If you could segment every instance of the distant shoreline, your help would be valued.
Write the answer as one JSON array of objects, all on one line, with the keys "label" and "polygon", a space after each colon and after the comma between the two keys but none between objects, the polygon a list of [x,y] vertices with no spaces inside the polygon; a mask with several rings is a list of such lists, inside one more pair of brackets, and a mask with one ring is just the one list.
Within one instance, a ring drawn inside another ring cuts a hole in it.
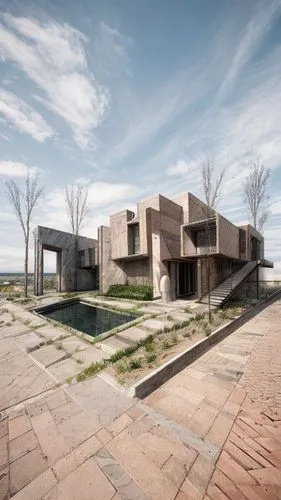
[{"label": "distant shoreline", "polygon": [[[20,272],[0,272],[0,277],[4,277],[9,276],[9,277],[14,276],[24,276],[24,273]],[[45,271],[44,276],[54,276],[57,274],[54,272],[46,272]],[[33,273],[28,273],[28,276],[32,276],[35,274]]]}]

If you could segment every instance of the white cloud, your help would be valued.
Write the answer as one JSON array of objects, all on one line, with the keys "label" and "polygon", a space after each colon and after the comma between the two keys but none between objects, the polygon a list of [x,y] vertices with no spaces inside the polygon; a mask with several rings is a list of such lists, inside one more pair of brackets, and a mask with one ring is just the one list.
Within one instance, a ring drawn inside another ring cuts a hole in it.
[{"label": "white cloud", "polygon": [[[91,209],[106,207],[120,201],[125,201],[140,197],[143,192],[142,189],[135,185],[127,183],[120,183],[94,182],[88,186],[88,203]],[[65,209],[65,193],[63,188],[56,188],[46,195],[45,200],[46,207],[58,209]]]},{"label": "white cloud", "polygon": [[84,176],[77,178],[74,182],[74,184],[79,185],[81,185],[86,186],[90,184],[90,179],[86,177],[82,177]]},{"label": "white cloud", "polygon": [[276,19],[281,7],[281,2],[279,1],[268,2],[265,8],[261,8],[261,4],[257,3],[255,12],[246,27],[246,28],[236,49],[232,60],[230,63],[228,70],[217,95],[217,100],[221,100],[227,95],[235,83],[242,70],[257,50],[261,42],[273,23]]},{"label": "white cloud", "polygon": [[187,161],[189,160],[180,159],[173,164],[172,164],[166,169],[166,173],[169,175],[190,175],[192,172],[192,175],[195,171],[199,171],[200,167],[200,162],[203,161],[198,158],[198,159]]},{"label": "white cloud", "polygon": [[0,53],[3,59],[10,60],[17,64],[40,89],[44,92],[43,96],[36,96],[46,107],[54,112],[66,121],[73,131],[75,141],[82,150],[93,146],[94,142],[93,130],[100,124],[108,107],[109,99],[108,91],[96,82],[94,76],[88,71],[85,48],[86,38],[82,33],[66,24],[61,25],[52,21],[44,23],[31,19],[4,14],[4,18],[7,28],[3,24],[0,28]]},{"label": "white cloud", "polygon": [[0,113],[4,116],[6,121],[12,125],[21,132],[24,132],[30,135],[36,140],[40,142],[44,142],[44,140],[52,136],[54,132],[50,126],[46,122],[43,117],[30,106],[14,94],[0,87]]},{"label": "white cloud", "polygon": [[95,44],[94,51],[95,59],[101,68],[101,72],[108,76],[113,75],[118,76],[123,73],[129,76],[132,76],[131,64],[128,49],[133,43],[131,39],[121,33],[116,29],[111,27],[102,21],[99,25],[97,43]]},{"label": "white cloud", "polygon": [[29,167],[26,165],[18,162],[8,161],[0,161],[0,176],[15,177],[24,177],[26,176],[28,172],[32,175],[37,174],[40,170],[36,167]]}]

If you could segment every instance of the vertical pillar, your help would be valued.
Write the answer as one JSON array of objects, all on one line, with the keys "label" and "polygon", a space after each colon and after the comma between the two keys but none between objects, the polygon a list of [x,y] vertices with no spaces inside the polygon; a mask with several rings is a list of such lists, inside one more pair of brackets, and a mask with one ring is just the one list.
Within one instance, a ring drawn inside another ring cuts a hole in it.
[{"label": "vertical pillar", "polygon": [[62,265],[62,251],[57,251],[56,254],[56,274],[57,284],[56,288],[59,293],[61,292],[61,283]]},{"label": "vertical pillar", "polygon": [[202,275],[201,264],[201,260],[199,257],[197,260],[197,298],[199,298],[199,300],[202,296]]},{"label": "vertical pillar", "polygon": [[44,253],[43,247],[41,243],[39,243],[38,246],[39,247],[38,250],[38,295],[43,295],[43,274],[44,268],[43,251]]},{"label": "vertical pillar", "polygon": [[37,264],[37,236],[36,232],[33,233],[34,237],[34,279],[34,295],[38,295],[38,289],[37,291],[38,285],[37,287],[38,283]]}]

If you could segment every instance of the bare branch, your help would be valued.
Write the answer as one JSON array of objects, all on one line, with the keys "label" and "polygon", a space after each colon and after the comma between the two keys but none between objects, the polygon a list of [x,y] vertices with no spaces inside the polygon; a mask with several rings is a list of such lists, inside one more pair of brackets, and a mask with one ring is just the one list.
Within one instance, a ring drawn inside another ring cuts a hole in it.
[{"label": "bare branch", "polygon": [[247,206],[249,210],[254,228],[261,231],[268,218],[268,213],[266,210],[265,204],[267,197],[266,193],[269,179],[271,174],[271,170],[263,165],[260,160],[256,160],[252,166],[250,172],[243,185],[244,202]]},{"label": "bare branch", "polygon": [[38,176],[31,178],[28,170],[25,182],[25,188],[23,191],[14,180],[9,179],[5,184],[6,189],[10,203],[18,219],[24,235],[25,247],[25,262],[24,266],[25,272],[25,296],[27,296],[28,276],[28,253],[30,229],[30,223],[33,210],[36,204],[43,193],[43,187],[38,186]]},{"label": "bare branch", "polygon": [[79,233],[84,223],[88,213],[89,209],[87,202],[88,196],[88,190],[83,187],[85,186],[77,185],[73,185],[69,187],[67,185],[65,191],[65,196],[66,208],[68,217],[73,235],[77,236]]},{"label": "bare branch", "polygon": [[215,209],[221,197],[222,184],[224,179],[225,171],[223,170],[219,175],[219,176],[214,179],[215,168],[215,164],[214,160],[209,160],[203,164],[200,171],[201,175],[201,180],[204,194],[205,202],[208,208],[208,217],[210,217],[210,212]]}]

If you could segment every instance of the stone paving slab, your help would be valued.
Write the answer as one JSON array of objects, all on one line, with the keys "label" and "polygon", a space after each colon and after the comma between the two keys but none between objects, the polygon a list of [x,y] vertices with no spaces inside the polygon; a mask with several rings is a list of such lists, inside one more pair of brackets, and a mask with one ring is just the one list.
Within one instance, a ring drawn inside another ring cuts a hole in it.
[{"label": "stone paving slab", "polygon": [[142,328],[136,327],[138,326],[134,326],[118,333],[117,336],[120,339],[125,341],[130,344],[136,344],[140,341],[142,341],[148,338],[151,334],[151,332]]},{"label": "stone paving slab", "polygon": [[45,340],[38,336],[35,332],[31,331],[28,331],[30,332],[20,336],[15,339],[15,343],[22,348],[27,352],[29,352],[44,345],[45,341]]},{"label": "stone paving slab", "polygon": [[100,378],[96,377],[70,387],[68,387],[68,392],[82,408],[90,412],[93,418],[97,418],[104,427],[108,425],[128,409],[134,405],[134,400],[121,393]]},{"label": "stone paving slab", "polygon": [[115,490],[110,482],[102,472],[93,458],[91,458],[83,464],[65,478],[44,497],[44,500],[76,500],[80,498],[84,500],[91,500],[95,497],[95,500],[108,500],[112,499],[115,493]]},{"label": "stone paving slab", "polygon": [[102,341],[94,345],[98,348],[110,355],[111,355],[120,350],[130,346],[128,343],[122,340],[114,335]]},{"label": "stone paving slab", "polygon": [[[162,318],[158,318],[156,319],[148,319],[144,321],[141,325],[143,328],[147,328],[151,330],[162,330],[163,328],[163,322]],[[169,328],[173,326],[173,322],[166,319],[165,320],[165,327]]]},{"label": "stone paving slab", "polygon": [[63,340],[58,341],[64,351],[70,354],[74,354],[75,352],[79,352],[84,350],[88,348],[89,344],[88,343],[84,342],[74,335],[72,335],[67,338]]},{"label": "stone paving slab", "polygon": [[178,323],[182,323],[192,318],[194,315],[189,313],[177,312],[172,312],[170,314],[174,320]]},{"label": "stone paving slab", "polygon": [[[81,362],[85,365],[89,365],[93,362],[99,362],[101,361],[108,356],[106,353],[99,349],[93,346],[92,346],[87,347],[86,345],[86,349],[82,351],[73,354],[72,358],[75,360],[83,361]],[[83,366],[82,364],[82,368],[83,370]]]},{"label": "stone paving slab", "polygon": [[18,321],[13,321],[9,322],[9,327],[7,324],[3,326],[0,329],[0,338],[3,338],[16,337],[23,334],[28,332],[29,330],[27,326]]},{"label": "stone paving slab", "polygon": [[54,376],[57,381],[63,384],[66,380],[68,377],[72,377],[78,374],[83,369],[83,365],[79,364],[74,360],[70,358],[55,363],[48,367],[48,371]]},{"label": "stone paving slab", "polygon": [[13,346],[13,356],[5,358],[5,363],[0,362],[0,410],[17,404],[52,388],[55,384],[53,380],[34,363],[32,359],[21,351],[19,349],[14,343]]},{"label": "stone paving slab", "polygon": [[59,349],[58,349],[53,345],[49,345],[33,352],[30,354],[35,360],[40,362],[43,366],[47,367],[55,363],[64,358],[66,354],[63,350]]},{"label": "stone paving slab", "polygon": [[63,338],[69,337],[71,334],[61,329],[56,328],[48,325],[41,328],[38,328],[37,331],[38,335],[43,336],[46,340],[53,341],[53,342]]}]

